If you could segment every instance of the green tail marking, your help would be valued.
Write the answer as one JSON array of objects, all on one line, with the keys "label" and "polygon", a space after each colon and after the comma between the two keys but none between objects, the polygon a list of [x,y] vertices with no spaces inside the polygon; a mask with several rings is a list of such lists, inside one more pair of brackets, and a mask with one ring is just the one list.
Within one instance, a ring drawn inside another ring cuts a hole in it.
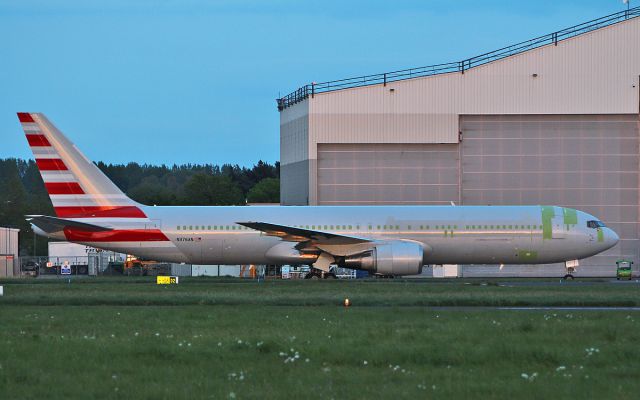
[{"label": "green tail marking", "polygon": [[552,219],[555,215],[554,207],[548,206],[541,206],[542,213],[543,235],[543,239],[552,239]]},{"label": "green tail marking", "polygon": [[567,208],[563,208],[564,224],[567,225],[576,225],[578,222],[577,215],[577,211],[574,209]]}]

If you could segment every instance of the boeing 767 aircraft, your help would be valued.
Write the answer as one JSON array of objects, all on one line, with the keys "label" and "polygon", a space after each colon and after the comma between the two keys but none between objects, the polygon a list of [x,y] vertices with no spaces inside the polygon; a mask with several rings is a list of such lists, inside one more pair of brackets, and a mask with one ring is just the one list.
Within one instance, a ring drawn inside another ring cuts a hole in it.
[{"label": "boeing 767 aircraft", "polygon": [[536,264],[573,261],[592,256],[610,248],[618,242],[618,235],[593,216],[574,209],[555,206],[288,206],[145,206],[130,199],[67,139],[42,113],[17,113],[54,207],[56,216],[28,216],[35,232],[45,236],[164,262],[203,264],[304,264],[313,266],[311,275],[319,276],[335,265],[386,275],[405,275],[420,274],[423,266],[429,264]]}]

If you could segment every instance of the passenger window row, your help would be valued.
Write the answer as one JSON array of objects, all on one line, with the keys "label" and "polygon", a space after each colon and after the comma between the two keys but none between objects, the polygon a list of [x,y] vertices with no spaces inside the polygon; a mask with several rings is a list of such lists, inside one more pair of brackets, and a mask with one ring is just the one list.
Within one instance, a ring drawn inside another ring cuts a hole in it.
[{"label": "passenger window row", "polygon": [[[543,225],[466,225],[464,230],[520,230],[543,229]],[[178,225],[175,229],[184,231],[203,230],[213,231],[220,230],[251,230],[250,228],[240,225]],[[353,230],[353,225],[293,225],[294,228],[317,230]],[[376,230],[401,230],[401,225],[376,225]],[[435,225],[435,230],[458,230],[458,225]],[[589,221],[588,226],[594,228],[604,226],[600,221]],[[420,225],[418,230],[430,230],[430,225]],[[412,226],[407,224],[406,229],[412,231]],[[368,230],[373,230],[374,225],[368,225]],[[360,225],[356,225],[355,229],[360,231]],[[599,223],[597,226],[595,222]]]}]

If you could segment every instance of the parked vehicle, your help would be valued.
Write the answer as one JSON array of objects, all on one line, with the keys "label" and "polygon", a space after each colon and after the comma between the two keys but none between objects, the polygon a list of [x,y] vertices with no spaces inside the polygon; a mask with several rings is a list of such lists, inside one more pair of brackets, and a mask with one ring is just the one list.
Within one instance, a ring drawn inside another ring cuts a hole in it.
[{"label": "parked vehicle", "polygon": [[632,269],[633,261],[625,260],[621,259],[621,260],[616,261],[617,268],[616,273],[616,279],[619,280],[623,279],[630,280],[632,279]]}]

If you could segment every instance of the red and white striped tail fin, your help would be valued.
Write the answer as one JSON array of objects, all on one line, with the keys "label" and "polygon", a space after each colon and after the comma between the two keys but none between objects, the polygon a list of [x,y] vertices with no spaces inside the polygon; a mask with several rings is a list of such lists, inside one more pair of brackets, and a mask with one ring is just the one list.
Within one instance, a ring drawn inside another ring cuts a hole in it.
[{"label": "red and white striped tail fin", "polygon": [[139,204],[130,199],[96,166],[80,152],[72,142],[68,139],[41,113],[22,113],[16,113],[23,128],[55,210],[57,216],[63,218],[147,218]]}]

